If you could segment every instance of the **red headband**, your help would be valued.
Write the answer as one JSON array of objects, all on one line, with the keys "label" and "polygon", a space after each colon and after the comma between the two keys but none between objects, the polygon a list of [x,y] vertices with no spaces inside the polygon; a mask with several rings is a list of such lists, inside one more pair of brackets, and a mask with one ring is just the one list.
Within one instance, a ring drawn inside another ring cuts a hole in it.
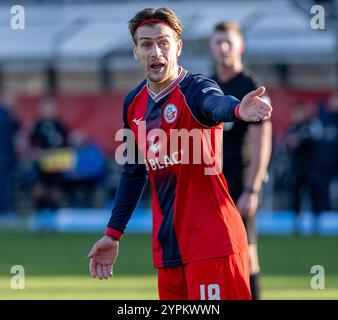
[{"label": "red headband", "polygon": [[176,32],[171,26],[170,24],[163,20],[159,19],[156,19],[152,18],[154,19],[149,19],[145,20],[142,22],[136,27],[134,32],[136,32],[137,29],[142,26],[146,24],[154,22],[158,23],[162,23],[166,25],[172,29]]}]

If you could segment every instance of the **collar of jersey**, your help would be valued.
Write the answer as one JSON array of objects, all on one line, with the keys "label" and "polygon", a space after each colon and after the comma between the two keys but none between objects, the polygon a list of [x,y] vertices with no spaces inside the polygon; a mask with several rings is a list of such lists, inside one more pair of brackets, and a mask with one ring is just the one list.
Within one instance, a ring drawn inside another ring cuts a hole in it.
[{"label": "collar of jersey", "polygon": [[157,102],[160,100],[172,91],[185,77],[188,71],[181,67],[179,67],[180,69],[179,73],[176,79],[167,86],[167,87],[157,94],[156,94],[149,88],[149,84],[147,81],[147,86],[148,92],[152,99],[156,102]]}]

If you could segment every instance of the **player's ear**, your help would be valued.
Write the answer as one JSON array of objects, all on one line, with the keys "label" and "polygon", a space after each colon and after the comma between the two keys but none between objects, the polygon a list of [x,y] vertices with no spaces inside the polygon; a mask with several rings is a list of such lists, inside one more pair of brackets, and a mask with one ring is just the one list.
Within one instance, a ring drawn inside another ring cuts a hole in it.
[{"label": "player's ear", "polygon": [[245,44],[242,38],[241,41],[241,54],[244,54],[245,50]]},{"label": "player's ear", "polygon": [[135,42],[133,42],[133,50],[134,58],[137,60],[139,60],[139,58],[137,50],[137,46]]},{"label": "player's ear", "polygon": [[177,56],[178,58],[181,54],[182,49],[183,45],[183,43],[181,39],[178,39],[177,44]]}]

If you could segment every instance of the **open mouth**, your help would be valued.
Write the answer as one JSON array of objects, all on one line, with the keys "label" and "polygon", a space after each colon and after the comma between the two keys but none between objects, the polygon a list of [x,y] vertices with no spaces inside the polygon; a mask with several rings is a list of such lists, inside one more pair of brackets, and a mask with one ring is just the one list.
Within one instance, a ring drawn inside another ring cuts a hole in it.
[{"label": "open mouth", "polygon": [[164,63],[156,62],[154,63],[153,63],[150,65],[150,69],[157,71],[164,67]]}]

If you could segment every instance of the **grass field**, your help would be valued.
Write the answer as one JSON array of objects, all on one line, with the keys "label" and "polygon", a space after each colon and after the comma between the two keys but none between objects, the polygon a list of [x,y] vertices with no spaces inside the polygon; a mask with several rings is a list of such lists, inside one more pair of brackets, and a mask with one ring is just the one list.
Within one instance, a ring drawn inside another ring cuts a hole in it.
[{"label": "grass field", "polygon": [[[151,252],[151,239],[149,235],[126,235],[121,242],[119,258],[114,270],[114,277],[108,280],[103,281],[90,278],[88,274],[88,262],[86,257],[92,245],[101,235],[89,234],[36,234],[21,232],[0,232],[0,299],[157,299],[157,289],[156,272],[152,269]],[[259,240],[261,264],[263,275],[263,299],[338,299],[338,237],[293,237],[261,236]],[[22,265],[25,269],[25,290],[13,290],[10,286],[11,277],[10,270],[13,265]],[[310,285],[311,279],[314,275],[310,272],[312,265],[322,265],[325,269],[325,289],[313,290]]]}]

